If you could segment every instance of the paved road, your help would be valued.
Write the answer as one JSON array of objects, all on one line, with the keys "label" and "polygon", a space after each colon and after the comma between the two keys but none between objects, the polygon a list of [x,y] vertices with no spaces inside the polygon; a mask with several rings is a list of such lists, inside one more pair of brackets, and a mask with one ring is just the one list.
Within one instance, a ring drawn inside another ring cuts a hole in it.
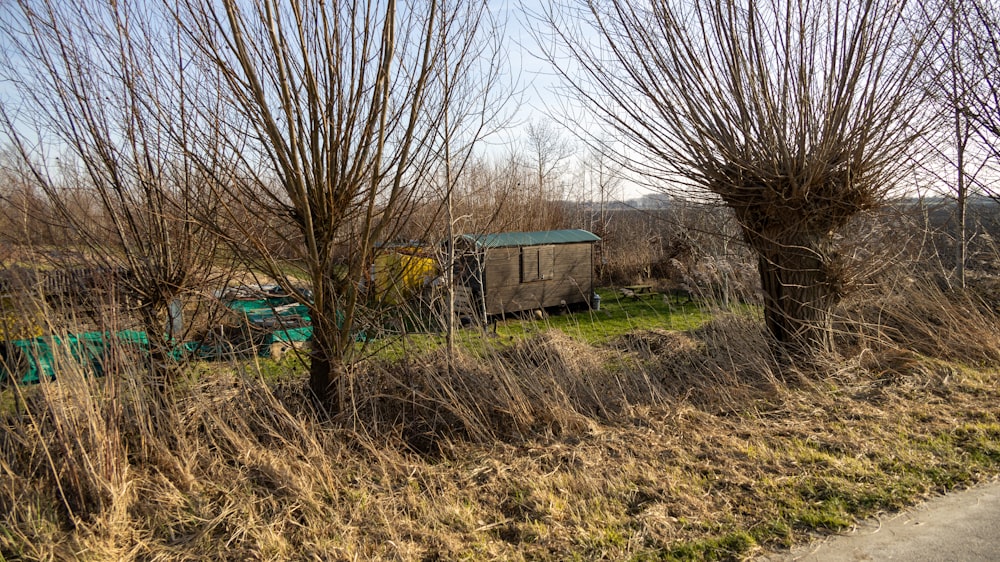
[{"label": "paved road", "polygon": [[921,562],[958,561],[963,562],[1000,561],[1000,479],[990,483],[930,500],[905,512],[886,516],[861,524],[851,533],[824,538],[810,545],[779,554],[772,554],[758,558],[757,562],[787,562],[791,561],[818,562],[894,561]]}]

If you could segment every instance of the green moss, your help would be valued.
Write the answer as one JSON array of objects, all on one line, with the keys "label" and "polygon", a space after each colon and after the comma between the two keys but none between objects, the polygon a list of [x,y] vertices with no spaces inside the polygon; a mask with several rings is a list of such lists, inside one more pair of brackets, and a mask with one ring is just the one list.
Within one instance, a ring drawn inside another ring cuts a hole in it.
[{"label": "green moss", "polygon": [[749,533],[745,531],[736,531],[718,537],[684,544],[665,551],[661,559],[668,561],[718,560],[739,559],[750,553],[757,545],[755,538]]}]

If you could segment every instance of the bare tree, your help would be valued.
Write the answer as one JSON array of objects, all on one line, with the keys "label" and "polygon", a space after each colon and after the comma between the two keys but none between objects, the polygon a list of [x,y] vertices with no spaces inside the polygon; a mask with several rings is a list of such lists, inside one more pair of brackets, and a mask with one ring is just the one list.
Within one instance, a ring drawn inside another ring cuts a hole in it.
[{"label": "bare tree", "polygon": [[947,22],[947,28],[942,41],[938,42],[942,47],[947,70],[944,74],[942,93],[952,118],[954,151],[956,215],[957,230],[956,237],[956,263],[957,281],[960,287],[964,288],[966,284],[966,269],[968,242],[966,229],[968,201],[968,187],[966,172],[966,161],[967,149],[972,136],[970,121],[965,114],[966,97],[964,81],[964,59],[961,41],[961,12],[963,5],[960,0],[952,0],[947,7],[947,17],[941,19]]},{"label": "bare tree", "polygon": [[585,171],[589,176],[586,180],[590,188],[590,199],[593,203],[593,192],[596,188],[598,208],[596,214],[591,213],[591,230],[599,235],[607,229],[609,220],[608,206],[611,201],[621,197],[622,169],[609,155],[608,143],[606,139],[602,139],[594,146],[590,146],[588,157],[584,163]]},{"label": "bare tree", "polygon": [[833,349],[833,309],[849,284],[844,255],[838,252],[836,233],[858,214],[879,205],[898,177],[898,169],[918,132],[920,93],[913,83],[920,70],[917,53],[922,38],[909,27],[904,3],[886,0],[816,2],[767,0],[741,2],[734,0],[644,1],[613,0],[565,5],[550,10],[546,16],[563,49],[548,55],[584,105],[619,134],[632,152],[617,155],[635,171],[712,194],[734,211],[747,244],[755,251],[764,294],[765,319],[770,332],[785,351],[804,354]]},{"label": "bare tree", "polygon": [[550,121],[529,122],[526,128],[526,142],[529,161],[534,176],[533,181],[536,191],[537,212],[542,213],[541,222],[546,224],[547,218],[544,214],[547,208],[546,199],[562,199],[562,194],[558,185],[554,185],[563,169],[565,162],[572,154],[572,146],[559,132]]},{"label": "bare tree", "polygon": [[227,119],[215,121],[226,144],[225,153],[237,159],[237,174],[219,181],[229,206],[224,217],[260,259],[254,266],[293,288],[286,261],[269,251],[262,233],[287,235],[287,245],[311,286],[311,296],[298,292],[296,296],[310,307],[313,325],[310,384],[313,394],[334,411],[347,412],[358,313],[365,300],[371,264],[380,244],[393,239],[420,198],[431,193],[442,146],[438,128],[447,114],[453,124],[457,116],[445,113],[452,100],[447,94],[454,81],[443,77],[445,67],[455,73],[461,54],[484,27],[483,3],[429,1],[399,3],[394,0],[343,0],[329,3],[268,0],[257,2],[182,0],[172,10],[187,39],[189,52],[207,78],[217,83]]},{"label": "bare tree", "polygon": [[984,151],[986,160],[984,166],[986,172],[972,182],[978,193],[991,198],[994,203],[1000,201],[1000,184],[997,173],[1000,169],[1000,4],[995,0],[963,0],[963,24],[961,32],[969,51],[963,71],[964,83],[968,97],[964,110],[973,130],[978,147]]},{"label": "bare tree", "polygon": [[[12,249],[15,246],[51,245],[58,239],[65,239],[65,233],[56,226],[60,222],[52,216],[51,207],[34,180],[30,168],[26,166],[20,153],[11,149],[0,154],[0,244]],[[8,256],[15,252],[7,251]]]},{"label": "bare tree", "polygon": [[523,159],[517,154],[509,154],[499,159],[479,157],[470,163],[463,178],[454,187],[454,198],[456,202],[455,215],[462,218],[462,229],[466,232],[481,233],[511,230],[529,230],[539,224],[532,215],[532,210],[538,204],[524,174]]},{"label": "bare tree", "polygon": [[501,82],[503,70],[500,64],[502,50],[497,26],[490,20],[485,28],[492,31],[478,40],[475,34],[469,35],[462,49],[449,49],[448,42],[456,40],[446,32],[457,22],[461,26],[473,21],[472,29],[479,29],[480,21],[491,16],[477,4],[457,2],[456,9],[449,10],[449,3],[444,0],[441,13],[440,35],[443,69],[439,78],[444,98],[443,118],[439,132],[442,146],[443,178],[445,217],[446,250],[443,263],[446,292],[446,343],[449,369],[453,368],[455,348],[456,292],[457,287],[455,275],[457,266],[456,241],[462,222],[467,222],[468,217],[455,213],[455,191],[474,157],[473,150],[480,140],[507,121],[504,114],[507,103],[511,98],[511,89]]},{"label": "bare tree", "polygon": [[965,81],[964,85],[968,95],[968,104],[965,108],[967,117],[975,124],[978,135],[993,159],[1000,158],[1000,106],[1000,8],[994,0],[963,0],[963,4],[961,33],[966,38],[969,50],[964,76]]},{"label": "bare tree", "polygon": [[114,281],[135,302],[152,347],[152,369],[160,387],[168,386],[166,362],[177,337],[166,315],[170,303],[207,283],[215,265],[217,239],[193,219],[195,207],[212,208],[208,178],[196,170],[175,127],[193,116],[185,102],[198,88],[182,82],[176,58],[172,56],[177,37],[155,24],[143,2],[54,2],[47,0],[19,0],[3,4],[0,31],[7,46],[1,68],[17,95],[2,107],[2,126],[22,162],[75,239],[64,240],[62,244],[79,246],[106,271],[120,272]]},{"label": "bare tree", "polygon": [[923,4],[922,8],[928,21],[928,29],[933,30],[935,40],[926,44],[926,55],[930,71],[926,73],[930,99],[941,118],[935,122],[939,125],[924,138],[929,158],[924,158],[923,172],[948,189],[944,192],[955,201],[954,261],[955,283],[963,289],[966,284],[966,267],[970,235],[968,231],[968,206],[970,197],[980,185],[988,159],[988,151],[982,144],[979,124],[971,118],[969,109],[974,103],[974,92],[983,82],[981,61],[977,60],[974,44],[974,31],[975,9],[973,0],[944,0],[940,2]]}]

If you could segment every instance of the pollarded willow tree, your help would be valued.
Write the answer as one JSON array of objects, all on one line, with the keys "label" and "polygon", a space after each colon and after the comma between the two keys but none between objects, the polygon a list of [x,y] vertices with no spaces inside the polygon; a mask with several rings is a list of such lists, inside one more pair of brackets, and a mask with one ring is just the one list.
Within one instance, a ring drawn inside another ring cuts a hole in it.
[{"label": "pollarded willow tree", "polygon": [[[371,282],[368,274],[379,244],[392,241],[419,198],[436,180],[446,139],[451,142],[463,73],[472,72],[484,37],[490,34],[485,2],[430,0],[263,0],[258,2],[183,0],[163,3],[183,31],[193,68],[219,89],[220,118],[205,113],[199,121],[211,125],[204,150],[207,164],[217,157],[236,159],[230,175],[217,181],[227,210],[217,219],[245,256],[255,256],[254,266],[291,287],[295,282],[287,276],[289,262],[302,268],[311,285],[311,296],[298,292],[297,297],[309,306],[313,327],[309,388],[333,412],[348,412],[358,315]],[[291,259],[271,253],[268,241],[278,238],[292,254]],[[223,142],[221,150],[209,143]]]},{"label": "pollarded willow tree", "polygon": [[622,137],[630,152],[617,155],[633,170],[717,196],[737,217],[745,240],[758,257],[767,327],[783,350],[798,356],[833,349],[833,309],[846,290],[846,262],[836,246],[837,233],[859,214],[879,205],[897,180],[909,146],[918,135],[921,95],[915,86],[920,64],[916,55],[922,40],[911,24],[904,0],[645,0],[605,0],[563,4],[548,11],[545,17],[558,40],[548,54],[581,102]]},{"label": "pollarded willow tree", "polygon": [[136,311],[152,345],[151,373],[158,388],[168,389],[172,371],[168,357],[183,333],[174,333],[175,322],[169,322],[171,302],[186,300],[223,278],[217,236],[194,218],[196,213],[212,212],[215,202],[210,190],[210,177],[190,157],[190,140],[179,125],[196,117],[192,106],[204,91],[196,84],[184,82],[177,53],[177,34],[142,1],[123,0],[111,3],[95,0],[64,2],[45,0],[13,0],[0,6],[0,41],[5,45],[0,60],[0,81],[6,84],[5,98],[0,105],[0,133],[11,143],[22,168],[52,207],[52,215],[71,236],[58,242],[71,249],[84,251],[88,260],[108,270],[126,272],[115,279],[120,290],[138,305]]}]

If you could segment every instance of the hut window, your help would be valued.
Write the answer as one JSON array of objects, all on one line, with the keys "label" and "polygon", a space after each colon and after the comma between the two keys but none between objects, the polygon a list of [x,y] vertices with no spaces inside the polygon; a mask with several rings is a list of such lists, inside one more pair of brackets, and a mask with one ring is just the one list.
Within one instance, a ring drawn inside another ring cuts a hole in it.
[{"label": "hut window", "polygon": [[553,271],[554,267],[554,253],[553,246],[533,246],[522,248],[521,259],[521,282],[524,283],[542,280],[551,279],[554,277]]}]

